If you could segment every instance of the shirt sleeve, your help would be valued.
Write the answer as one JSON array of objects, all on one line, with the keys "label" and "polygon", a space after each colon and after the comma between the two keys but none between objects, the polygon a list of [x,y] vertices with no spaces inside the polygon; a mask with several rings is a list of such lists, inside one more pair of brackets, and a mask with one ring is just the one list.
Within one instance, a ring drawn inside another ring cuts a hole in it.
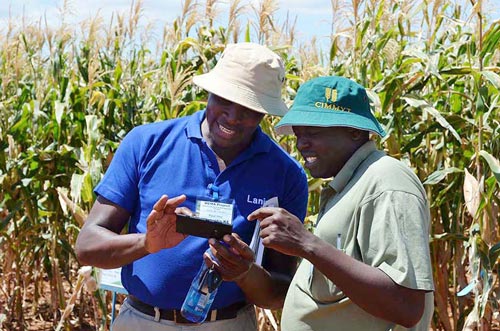
[{"label": "shirt sleeve", "polygon": [[409,288],[425,290],[433,290],[432,270],[430,261],[429,242],[429,210],[426,200],[409,193],[398,191],[385,192],[361,205],[358,212],[359,220],[359,230],[357,236],[357,240],[364,263],[378,268],[388,275],[392,280],[398,284]]},{"label": "shirt sleeve", "polygon": [[279,201],[279,206],[290,212],[296,216],[303,222],[305,218],[307,210],[308,194],[308,187],[307,178],[305,172],[300,166],[292,169],[295,171],[290,171],[290,174],[287,174],[286,192],[282,200],[283,201]]},{"label": "shirt sleeve", "polygon": [[139,194],[138,188],[140,159],[142,140],[139,128],[135,128],[128,133],[119,146],[102,180],[95,188],[95,193],[116,204],[127,210],[130,214],[134,213]]}]

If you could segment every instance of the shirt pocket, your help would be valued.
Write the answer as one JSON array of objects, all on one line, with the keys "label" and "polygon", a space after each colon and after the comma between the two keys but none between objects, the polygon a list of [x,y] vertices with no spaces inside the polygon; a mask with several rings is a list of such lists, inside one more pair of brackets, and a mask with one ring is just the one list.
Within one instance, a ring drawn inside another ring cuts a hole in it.
[{"label": "shirt pocket", "polygon": [[324,303],[328,303],[340,301],[346,297],[342,291],[330,280],[323,274],[318,270],[311,264],[309,263],[310,268],[309,285],[309,290],[312,296],[316,301]]}]

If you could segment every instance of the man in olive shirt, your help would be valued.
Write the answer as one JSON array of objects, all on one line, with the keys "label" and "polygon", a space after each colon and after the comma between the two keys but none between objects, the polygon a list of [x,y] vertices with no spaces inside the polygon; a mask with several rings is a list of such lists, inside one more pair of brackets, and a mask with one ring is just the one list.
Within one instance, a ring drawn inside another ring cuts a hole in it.
[{"label": "man in olive shirt", "polygon": [[340,77],[320,77],[304,83],[300,88],[291,109],[276,126],[277,133],[296,134],[298,148],[311,175],[317,178],[334,178],[321,193],[320,210],[314,234],[305,230],[300,221],[286,210],[277,208],[261,208],[249,215],[248,220],[260,220],[262,244],[283,253],[303,258],[286,296],[282,317],[282,329],[288,331],[323,330],[428,330],[433,311],[433,284],[429,250],[429,207],[423,187],[416,175],[406,165],[378,150],[369,135],[373,133],[383,137],[385,132],[371,113],[368,98],[364,88],[351,80]]}]

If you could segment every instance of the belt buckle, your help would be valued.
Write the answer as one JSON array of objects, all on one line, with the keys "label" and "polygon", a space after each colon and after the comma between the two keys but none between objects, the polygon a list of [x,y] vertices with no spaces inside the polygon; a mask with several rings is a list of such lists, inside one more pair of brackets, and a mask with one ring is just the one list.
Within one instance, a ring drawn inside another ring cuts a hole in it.
[{"label": "belt buckle", "polygon": [[[173,310],[173,320],[175,324],[182,324],[199,325],[203,323],[198,323],[190,321],[183,316],[182,315],[178,316],[178,310]],[[208,313],[206,321],[212,322],[217,320],[217,310],[212,310]]]}]

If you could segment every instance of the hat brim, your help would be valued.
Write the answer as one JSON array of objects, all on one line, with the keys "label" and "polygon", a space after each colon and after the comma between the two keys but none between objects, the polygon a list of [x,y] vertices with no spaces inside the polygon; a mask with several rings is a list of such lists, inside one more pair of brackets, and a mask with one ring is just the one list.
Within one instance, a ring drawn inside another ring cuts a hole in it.
[{"label": "hat brim", "polygon": [[338,111],[333,110],[329,112],[317,112],[315,108],[310,109],[309,107],[293,108],[279,121],[274,130],[279,134],[284,135],[289,135],[293,134],[292,126],[304,126],[327,127],[350,127],[371,132],[383,137],[386,135],[384,130],[373,116],[369,118],[350,112]]},{"label": "hat brim", "polygon": [[288,112],[288,108],[284,102],[279,98],[275,98],[262,94],[258,94],[242,86],[222,77],[213,72],[211,72],[193,77],[193,83],[207,91],[228,100],[260,113],[268,114],[282,117]]}]

